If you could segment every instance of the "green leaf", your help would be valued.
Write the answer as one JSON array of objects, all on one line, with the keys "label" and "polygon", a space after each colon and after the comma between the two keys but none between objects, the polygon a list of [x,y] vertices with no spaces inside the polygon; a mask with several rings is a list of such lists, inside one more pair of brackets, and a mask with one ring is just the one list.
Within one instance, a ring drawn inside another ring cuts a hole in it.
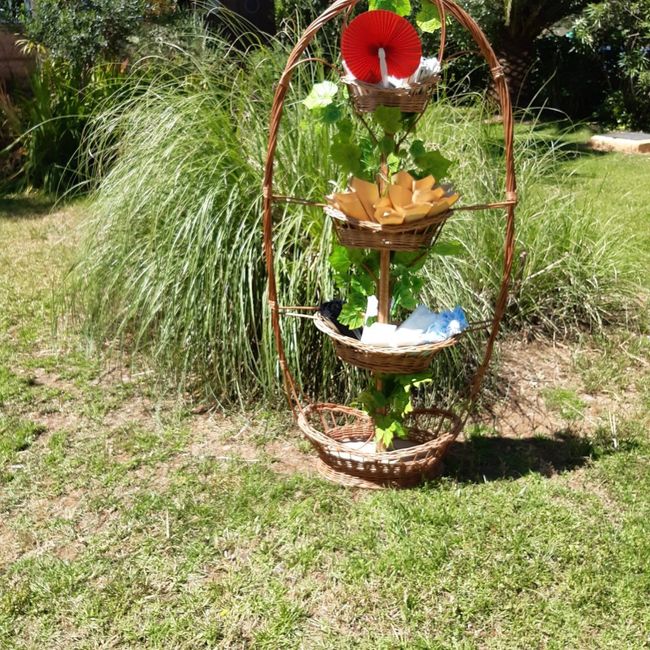
[{"label": "green leaf", "polygon": [[363,179],[373,183],[379,170],[379,159],[374,142],[368,137],[363,137],[358,141],[362,152],[361,162],[363,170]]},{"label": "green leaf", "polygon": [[387,163],[389,168],[390,173],[393,174],[397,173],[402,165],[402,162],[399,156],[393,153],[388,155],[387,159]]},{"label": "green leaf", "polygon": [[414,162],[421,172],[422,176],[432,175],[438,180],[446,175],[448,168],[452,165],[452,161],[447,159],[437,150],[427,151],[422,141],[417,140],[412,143],[410,148],[410,152]]},{"label": "green leaf", "polygon": [[386,398],[382,393],[374,388],[369,388],[361,393],[358,400],[363,404],[369,414],[374,415],[381,409],[383,409],[386,405]]},{"label": "green leaf", "polygon": [[314,85],[309,94],[302,102],[309,110],[320,109],[327,107],[333,102],[335,97],[338,92],[338,86],[334,83],[330,81],[324,81]]},{"label": "green leaf", "polygon": [[432,253],[442,256],[459,256],[463,254],[465,250],[461,242],[457,241],[451,241],[449,242],[440,242],[436,243],[432,249]]},{"label": "green leaf", "polygon": [[349,119],[343,119],[337,125],[338,129],[337,140],[343,142],[350,142],[353,134],[354,128],[352,121]]},{"label": "green leaf", "polygon": [[408,271],[398,274],[395,278],[393,286],[394,309],[401,307],[408,309],[415,309],[418,303],[420,294],[423,284],[423,280],[413,275]]},{"label": "green leaf", "polygon": [[371,10],[382,9],[394,12],[401,16],[406,16],[410,15],[412,10],[410,0],[369,0],[369,9]]},{"label": "green leaf", "polygon": [[347,301],[338,317],[338,321],[342,324],[345,325],[351,329],[355,329],[363,326],[364,323],[365,309],[348,302]]},{"label": "green leaf", "polygon": [[387,449],[391,446],[393,441],[396,436],[400,438],[407,438],[408,434],[407,430],[400,421],[387,417],[376,418],[376,440],[382,442]]},{"label": "green leaf", "polygon": [[348,142],[333,142],[331,149],[331,156],[333,161],[342,168],[344,173],[358,175],[361,169],[361,150],[358,145]]},{"label": "green leaf", "polygon": [[396,252],[393,259],[394,263],[403,266],[411,272],[416,272],[423,268],[427,260],[428,255],[421,252]]},{"label": "green leaf", "polygon": [[[362,260],[359,265],[363,267],[370,270],[377,276],[379,272],[380,260],[380,255],[378,251],[374,250],[362,254]],[[361,252],[360,249],[352,249],[356,252],[357,251]]]},{"label": "green leaf", "polygon": [[323,123],[328,124],[334,124],[338,122],[341,118],[343,114],[343,110],[341,106],[336,103],[332,103],[327,106],[323,108],[318,111],[318,117]]},{"label": "green leaf", "polygon": [[396,144],[394,138],[387,135],[379,142],[379,147],[380,151],[383,155],[387,157],[394,153],[395,148]]},{"label": "green leaf", "polygon": [[420,10],[416,16],[416,22],[419,28],[424,32],[429,33],[433,33],[441,28],[441,21],[439,12],[437,6],[429,0],[422,0],[422,5]]},{"label": "green leaf", "polygon": [[345,247],[335,244],[333,244],[332,252],[328,260],[330,265],[337,274],[344,275],[348,273],[350,268],[350,260],[348,251]]},{"label": "green leaf", "polygon": [[351,279],[351,288],[360,294],[367,296],[373,295],[376,290],[375,284],[371,277],[367,273],[359,272],[354,275]]},{"label": "green leaf", "polygon": [[381,105],[383,106],[378,106],[373,115],[375,122],[384,130],[386,134],[392,135],[398,132],[401,127],[401,119],[402,115],[400,109],[396,107],[389,107]]}]

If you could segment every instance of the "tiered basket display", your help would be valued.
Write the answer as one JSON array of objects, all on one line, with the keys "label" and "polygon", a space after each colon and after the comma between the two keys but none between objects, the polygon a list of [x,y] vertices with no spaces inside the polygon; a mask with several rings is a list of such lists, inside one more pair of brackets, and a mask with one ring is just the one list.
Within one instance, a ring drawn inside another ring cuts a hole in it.
[{"label": "tiered basket display", "polygon": [[[490,67],[495,87],[499,97],[505,144],[506,195],[503,203],[470,207],[476,209],[500,207],[505,209],[504,261],[501,284],[482,358],[465,392],[460,395],[453,410],[437,408],[413,411],[405,422],[409,438],[386,452],[374,446],[375,424],[367,413],[348,406],[325,403],[309,403],[302,394],[287,363],[280,319],[284,309],[278,304],[273,245],[273,204],[288,198],[273,195],[274,164],[282,115],[293,72],[297,66],[315,59],[303,56],[317,33],[329,22],[341,17],[346,21],[360,0],[337,0],[307,28],[291,53],[278,85],[271,114],[269,143],[264,176],[264,246],[268,276],[268,296],[273,330],[288,400],[300,429],[313,445],[319,455],[321,472],[329,479],[350,487],[410,487],[439,473],[443,456],[462,430],[470,407],[477,397],[489,364],[506,304],[514,252],[514,209],[517,201],[513,154],[513,128],[511,103],[502,68],[486,37],[471,17],[451,0],[434,0],[442,19],[440,60],[444,51],[445,17],[449,15],[470,33]],[[339,242],[346,247],[378,250],[382,259],[378,289],[381,323],[382,305],[390,304],[388,273],[391,251],[423,251],[435,243],[452,210],[403,225],[388,225],[353,219],[331,205],[325,208]],[[426,370],[440,351],[458,344],[461,336],[454,336],[442,342],[408,347],[387,347],[367,344],[341,333],[331,321],[318,313],[314,317],[315,326],[328,337],[342,362],[383,375],[415,374]],[[371,84],[346,82],[353,107],[358,114],[373,111],[380,106],[398,107],[403,112],[421,112],[425,110],[437,79],[408,88],[390,89]],[[301,198],[297,203],[310,203]]]}]

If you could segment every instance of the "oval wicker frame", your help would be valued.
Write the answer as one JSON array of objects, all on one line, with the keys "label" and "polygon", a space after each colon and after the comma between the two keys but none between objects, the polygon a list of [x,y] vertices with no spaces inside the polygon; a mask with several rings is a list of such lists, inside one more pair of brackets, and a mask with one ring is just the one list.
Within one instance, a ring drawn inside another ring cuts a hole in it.
[{"label": "oval wicker frame", "polygon": [[331,206],[326,206],[323,211],[331,218],[337,238],[342,245],[354,248],[361,248],[384,249],[398,251],[416,251],[431,246],[439,235],[445,223],[452,213],[451,209],[439,215],[427,217],[414,222],[395,225],[382,225],[376,222],[360,221],[346,215],[339,210]]},{"label": "oval wicker frame", "polygon": [[[301,429],[318,451],[322,461],[327,465],[327,477],[344,484],[365,487],[384,485],[403,487],[413,485],[439,468],[440,460],[449,446],[462,430],[472,404],[477,398],[491,358],[506,306],[514,257],[515,207],[517,200],[513,147],[514,133],[511,101],[503,69],[483,32],[474,20],[452,0],[434,0],[440,12],[442,25],[439,60],[443,60],[446,15],[450,15],[469,32],[490,67],[493,82],[499,101],[503,123],[505,151],[505,202],[501,205],[506,211],[505,233],[502,278],[484,354],[461,400],[463,406],[460,414],[435,409],[415,414],[410,433],[413,439],[422,441],[415,452],[412,447],[407,454],[395,451],[364,455],[360,468],[340,463],[340,453],[350,453],[336,437],[351,434],[351,429],[340,430],[341,425],[327,425],[324,415],[328,412],[335,419],[342,414],[352,420],[347,424],[359,435],[371,433],[367,415],[344,406],[325,404],[306,404],[287,364],[280,322],[281,308],[278,304],[273,245],[273,203],[283,197],[275,197],[273,191],[274,162],[285,100],[294,70],[299,65],[314,58],[302,58],[305,51],[323,26],[342,14],[345,21],[360,0],[337,0],[306,29],[290,54],[276,90],[271,113],[268,146],[263,178],[263,205],[264,249],[268,279],[268,298],[273,332],[288,403]],[[427,417],[438,417],[438,425],[421,425],[419,421]],[[314,425],[314,413],[318,416],[321,430]],[[394,461],[389,470],[384,469],[389,458]],[[445,422],[451,425],[441,434]]]},{"label": "oval wicker frame", "polygon": [[443,349],[453,346],[462,335],[452,337],[444,341],[416,346],[390,347],[364,344],[359,340],[341,334],[330,320],[318,313],[314,317],[315,326],[332,340],[335,352],[340,359],[357,367],[384,374],[416,374],[425,371],[430,365],[435,355]]}]

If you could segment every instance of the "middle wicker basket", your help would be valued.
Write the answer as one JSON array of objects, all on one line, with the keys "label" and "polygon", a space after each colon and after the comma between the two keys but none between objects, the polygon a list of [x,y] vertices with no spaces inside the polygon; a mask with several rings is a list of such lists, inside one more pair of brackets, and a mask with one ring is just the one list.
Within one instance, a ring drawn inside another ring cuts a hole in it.
[{"label": "middle wicker basket", "polygon": [[415,374],[426,371],[436,354],[444,349],[455,345],[462,334],[459,334],[444,341],[416,346],[388,347],[364,344],[360,340],[341,334],[333,323],[321,314],[317,312],[314,317],[314,322],[317,328],[331,339],[337,356],[342,360],[357,367],[384,374]]},{"label": "middle wicker basket", "polygon": [[382,225],[376,222],[360,221],[346,215],[339,210],[331,206],[325,206],[324,211],[331,218],[338,240],[341,245],[353,248],[380,249],[386,249],[394,251],[416,251],[430,246],[451,214],[452,210],[412,222],[398,225]]}]

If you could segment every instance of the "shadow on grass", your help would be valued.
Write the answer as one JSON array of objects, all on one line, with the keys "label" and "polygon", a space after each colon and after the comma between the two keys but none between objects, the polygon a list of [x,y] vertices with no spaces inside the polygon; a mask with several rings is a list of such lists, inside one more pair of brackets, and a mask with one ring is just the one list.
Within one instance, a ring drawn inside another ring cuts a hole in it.
[{"label": "shadow on grass", "polygon": [[52,209],[55,204],[55,199],[42,194],[0,194],[0,219],[38,219],[48,214]]},{"label": "shadow on grass", "polygon": [[[559,165],[579,158],[596,158],[609,155],[605,152],[596,150],[591,147],[588,139],[596,132],[588,128],[586,124],[580,122],[574,123],[568,120],[536,119],[531,127],[529,121],[518,124],[515,131],[516,139],[524,137],[528,150],[535,151],[539,155],[544,155],[551,147],[562,151],[558,161]],[[497,161],[503,158],[504,141],[500,130],[495,130],[493,141],[486,148]]]},{"label": "shadow on grass", "polygon": [[[557,432],[553,437],[535,437],[518,439],[499,436],[474,436],[466,440],[457,441],[453,444],[444,460],[445,469],[444,474],[461,482],[473,483],[521,477],[532,472],[545,476],[549,476],[578,468],[589,462],[615,452],[612,446],[577,435],[569,430]],[[635,442],[626,441],[620,451],[635,447]]]}]

